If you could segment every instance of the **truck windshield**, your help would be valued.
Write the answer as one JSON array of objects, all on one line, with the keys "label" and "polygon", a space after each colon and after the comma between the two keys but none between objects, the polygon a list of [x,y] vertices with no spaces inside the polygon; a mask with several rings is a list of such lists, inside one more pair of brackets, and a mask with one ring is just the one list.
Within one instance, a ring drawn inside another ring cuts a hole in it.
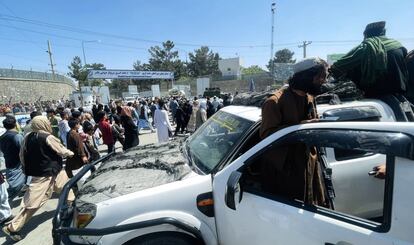
[{"label": "truck windshield", "polygon": [[247,131],[252,126],[253,122],[228,113],[222,111],[218,111],[206,122],[205,122],[187,142],[186,146],[188,154],[191,158],[194,164],[203,171],[209,173],[223,160]]}]

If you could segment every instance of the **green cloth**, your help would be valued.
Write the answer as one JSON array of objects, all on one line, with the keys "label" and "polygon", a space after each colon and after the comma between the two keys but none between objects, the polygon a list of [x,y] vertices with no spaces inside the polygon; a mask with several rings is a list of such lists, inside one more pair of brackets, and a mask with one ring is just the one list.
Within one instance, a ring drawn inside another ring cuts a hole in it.
[{"label": "green cloth", "polygon": [[50,124],[51,122],[52,134],[59,139],[59,135],[58,120],[57,118],[53,116],[54,117],[49,118]]},{"label": "green cloth", "polygon": [[400,42],[393,39],[390,39],[384,36],[379,36],[375,37],[366,38],[361,44],[354,48],[344,56],[332,65],[330,70],[333,76],[337,78],[344,76],[350,79],[355,78],[355,74],[359,74],[359,81],[353,81],[358,82],[360,87],[372,87],[379,77],[383,76],[387,71],[387,52],[391,50],[403,47]]}]

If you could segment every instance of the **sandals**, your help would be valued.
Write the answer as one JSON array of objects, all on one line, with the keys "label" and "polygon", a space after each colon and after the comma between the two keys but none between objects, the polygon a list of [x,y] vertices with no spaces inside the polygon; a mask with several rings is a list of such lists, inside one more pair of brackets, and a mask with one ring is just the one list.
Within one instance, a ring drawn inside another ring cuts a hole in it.
[{"label": "sandals", "polygon": [[9,230],[8,225],[7,225],[3,227],[2,230],[8,237],[14,241],[19,241],[23,239],[19,232],[13,232]]}]

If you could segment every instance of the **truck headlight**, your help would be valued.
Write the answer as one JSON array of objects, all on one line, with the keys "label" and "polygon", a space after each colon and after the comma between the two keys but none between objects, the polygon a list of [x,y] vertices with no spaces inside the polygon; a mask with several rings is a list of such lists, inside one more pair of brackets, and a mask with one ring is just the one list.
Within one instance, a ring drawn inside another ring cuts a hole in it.
[{"label": "truck headlight", "polygon": [[87,203],[82,203],[81,205],[77,205],[74,212],[74,224],[76,228],[85,228],[93,219],[96,215],[96,206],[95,204]]}]

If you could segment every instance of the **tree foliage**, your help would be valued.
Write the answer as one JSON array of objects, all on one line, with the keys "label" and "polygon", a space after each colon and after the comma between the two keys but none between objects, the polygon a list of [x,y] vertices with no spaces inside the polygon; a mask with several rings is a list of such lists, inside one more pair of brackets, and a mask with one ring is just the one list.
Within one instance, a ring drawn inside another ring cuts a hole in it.
[{"label": "tree foliage", "polygon": [[70,71],[68,75],[78,81],[79,87],[88,85],[95,86],[101,86],[104,80],[100,79],[93,79],[88,81],[87,77],[88,75],[88,71],[89,69],[100,70],[105,70],[106,68],[103,64],[99,63],[95,63],[83,65],[79,56],[75,56],[72,61],[70,65],[68,67]]},{"label": "tree foliage", "polygon": [[198,49],[194,50],[194,53],[189,53],[189,59],[190,61],[187,66],[188,75],[192,77],[196,77],[208,75],[219,75],[220,71],[218,66],[218,62],[220,58],[218,53],[213,53],[207,46],[203,46]]},{"label": "tree foliage", "polygon": [[256,65],[252,65],[246,68],[242,68],[242,74],[245,75],[256,74],[260,73],[264,73],[267,72],[260,67],[261,66]]},{"label": "tree foliage", "polygon": [[81,71],[83,70],[83,68],[81,60],[79,56],[75,56],[72,61],[68,68],[70,71],[68,74],[68,75],[76,80],[79,84],[83,83],[86,79],[85,73]]},{"label": "tree foliage", "polygon": [[[290,50],[285,48],[285,49],[278,50],[275,54],[273,61],[275,63],[293,63],[296,61],[293,59],[294,52]],[[271,70],[271,60],[269,60],[269,62],[267,66],[268,69]]]},{"label": "tree foliage", "polygon": [[120,92],[118,91],[127,91],[128,89],[128,85],[130,85],[129,80],[117,79],[112,79],[111,84],[110,82],[109,87],[112,91],[113,90]]},{"label": "tree foliage", "polygon": [[146,71],[150,70],[150,68],[148,64],[143,63],[139,60],[137,60],[137,61],[133,63],[133,66],[134,70],[141,71]]},{"label": "tree foliage", "polygon": [[[106,67],[101,63],[94,63],[90,64],[86,64],[85,67],[86,76],[87,78],[88,70],[106,70]],[[104,79],[90,79],[85,83],[91,86],[102,86],[103,84]]]},{"label": "tree foliage", "polygon": [[172,41],[168,40],[162,44],[162,47],[158,46],[154,46],[149,49],[150,57],[147,65],[143,64],[144,67],[149,70],[160,71],[174,71],[174,76],[176,80],[185,73],[185,65],[179,58],[178,51],[173,50],[175,45]]}]

